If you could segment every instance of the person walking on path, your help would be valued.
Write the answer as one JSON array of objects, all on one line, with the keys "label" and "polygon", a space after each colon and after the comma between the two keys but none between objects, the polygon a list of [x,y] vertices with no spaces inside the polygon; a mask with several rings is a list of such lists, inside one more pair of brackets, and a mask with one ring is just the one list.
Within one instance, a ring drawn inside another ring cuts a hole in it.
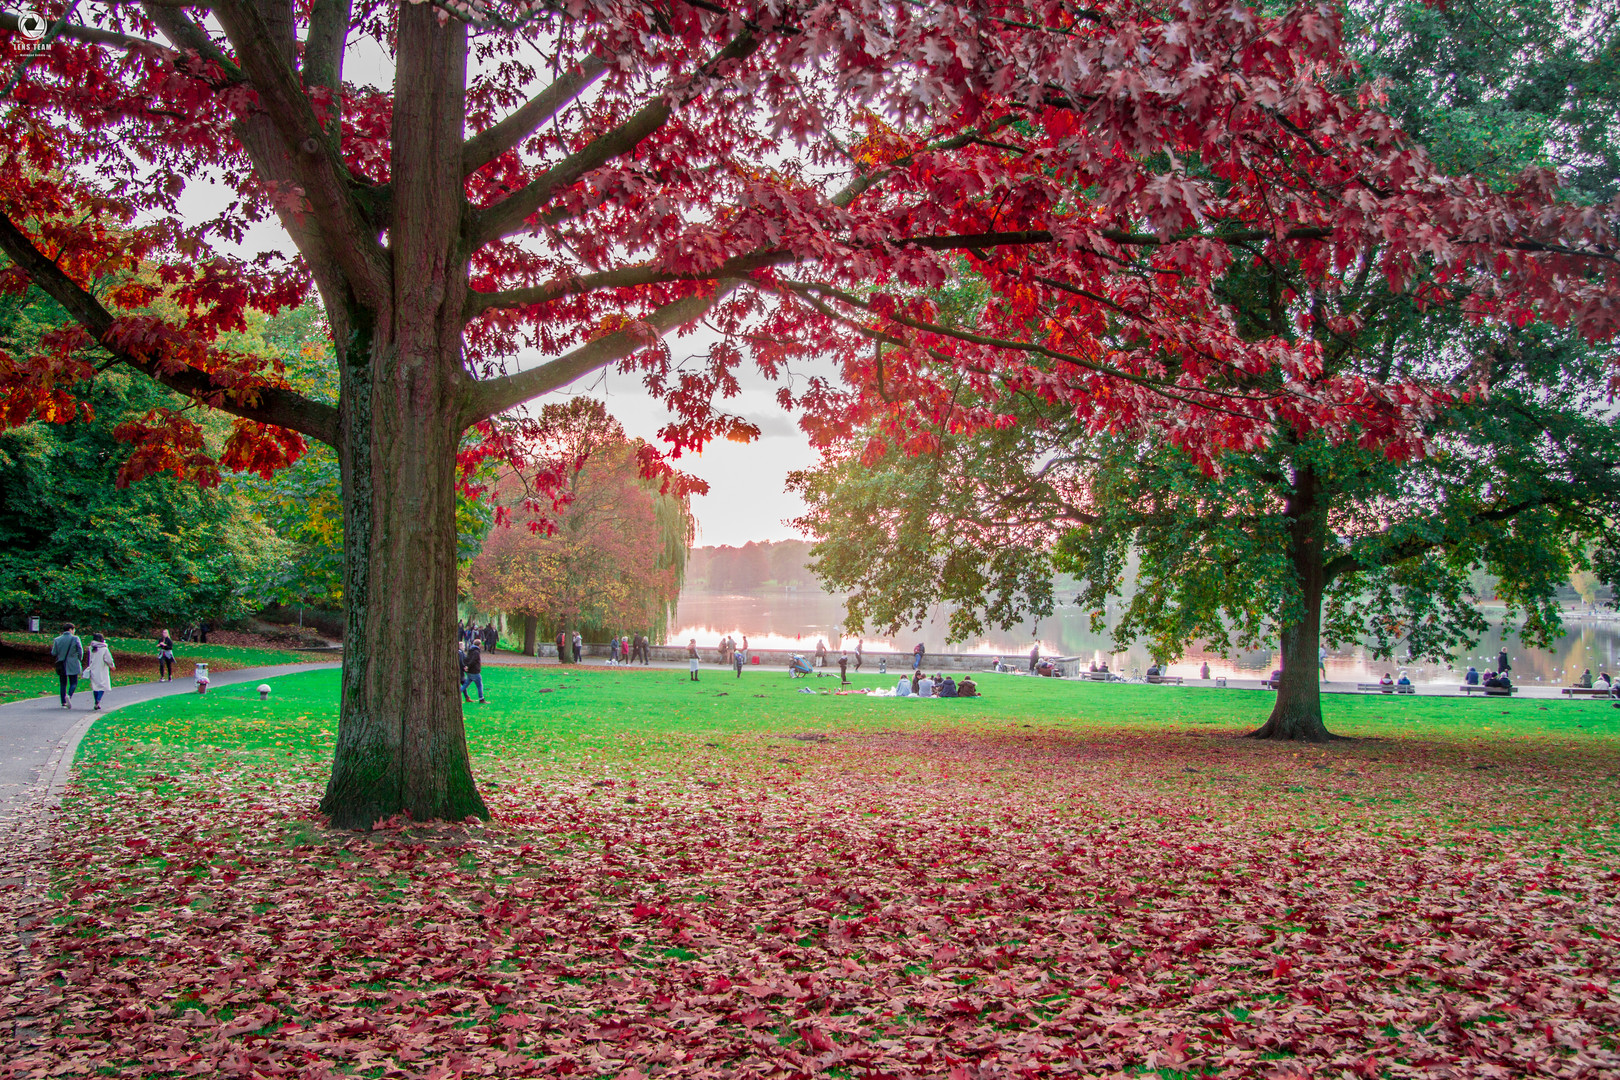
[{"label": "person walking on path", "polygon": [[854,662],[854,666],[857,673],[861,670],[863,662],[863,639],[858,639],[855,649]]},{"label": "person walking on path", "polygon": [[699,655],[694,638],[689,640],[687,651],[687,656],[689,661],[690,681],[698,681],[699,665]]},{"label": "person walking on path", "polygon": [[825,669],[827,660],[827,648],[824,640],[818,639],[816,646],[815,653],[816,667]]},{"label": "person walking on path", "polygon": [[111,689],[111,671],[116,668],[116,664],[103,635],[98,632],[93,634],[88,665],[90,680],[94,701],[94,710],[100,711],[103,695]]},{"label": "person walking on path", "polygon": [[572,643],[572,656],[575,664],[579,664],[582,659],[583,641],[581,633],[577,631],[573,634]]},{"label": "person walking on path", "polygon": [[1040,652],[1038,643],[1035,644],[1029,656],[1029,671],[1033,673],[1036,669],[1039,661]]},{"label": "person walking on path", "polygon": [[1326,681],[1327,675],[1325,664],[1327,653],[1325,646],[1319,646],[1319,672],[1321,680]]},{"label": "person walking on path", "polygon": [[1505,648],[1503,648],[1499,653],[1497,661],[1497,671],[1499,675],[1507,672],[1511,670],[1511,666]]},{"label": "person walking on path", "polygon": [[59,676],[61,708],[71,708],[71,697],[76,693],[78,680],[83,671],[84,650],[82,642],[76,635],[74,625],[70,623],[63,626],[62,632],[52,643],[51,651],[55,667]]},{"label": "person walking on path", "polygon": [[849,657],[846,651],[840,657],[838,664],[840,673],[841,685],[848,685],[847,670],[849,663]]},{"label": "person walking on path", "polygon": [[740,680],[744,664],[743,653],[734,649],[731,655],[732,665],[735,669],[736,677]]},{"label": "person walking on path", "polygon": [[168,629],[161,629],[157,641],[159,668],[159,682],[172,681],[173,675],[174,653],[174,644]]},{"label": "person walking on path", "polygon": [[463,652],[461,662],[462,677],[460,685],[464,701],[471,702],[468,692],[470,686],[476,685],[479,693],[478,704],[486,704],[484,688],[481,677],[481,649],[476,640]]}]

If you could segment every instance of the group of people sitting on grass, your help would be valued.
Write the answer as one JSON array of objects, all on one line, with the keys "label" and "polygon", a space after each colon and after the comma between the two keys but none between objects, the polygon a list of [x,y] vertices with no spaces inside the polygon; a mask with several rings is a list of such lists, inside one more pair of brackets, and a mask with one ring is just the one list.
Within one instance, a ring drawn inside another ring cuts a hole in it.
[{"label": "group of people sitting on grass", "polygon": [[943,698],[966,698],[980,696],[977,685],[970,675],[965,675],[959,683],[950,676],[937,674],[930,677],[915,672],[909,677],[900,677],[895,692],[896,697]]}]

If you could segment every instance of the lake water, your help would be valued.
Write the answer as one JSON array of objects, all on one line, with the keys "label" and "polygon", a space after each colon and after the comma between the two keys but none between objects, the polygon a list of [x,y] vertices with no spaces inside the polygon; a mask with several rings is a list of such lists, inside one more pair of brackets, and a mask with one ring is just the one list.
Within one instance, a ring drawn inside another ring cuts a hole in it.
[{"label": "lake water", "polygon": [[[1494,668],[1498,650],[1506,645],[1516,682],[1557,686],[1572,683],[1583,669],[1616,671],[1620,658],[1620,621],[1612,611],[1590,615],[1565,612],[1566,635],[1550,650],[1529,650],[1495,618],[1482,641],[1450,668],[1422,663],[1406,665],[1371,660],[1361,646],[1330,652],[1326,665],[1332,681],[1372,681],[1385,672],[1397,673],[1404,667],[1414,682],[1454,682],[1469,665]],[[854,647],[856,638],[842,636],[843,598],[813,591],[751,596],[690,592],[682,593],[667,640],[679,643],[695,637],[701,647],[714,647],[723,636],[747,637],[752,648],[813,650],[819,638],[832,650]],[[892,638],[871,634],[862,637],[866,650],[908,652],[921,640],[929,651],[1023,657],[1038,642],[1043,654],[1108,659],[1113,671],[1144,670],[1150,659],[1142,645],[1115,652],[1107,635],[1090,632],[1086,613],[1068,605],[1041,621],[955,645],[946,642],[946,613],[938,611],[921,629]],[[1223,656],[1193,650],[1168,667],[1171,674],[1196,677],[1201,664],[1208,661],[1213,675],[1258,679],[1277,666],[1274,649]]]}]

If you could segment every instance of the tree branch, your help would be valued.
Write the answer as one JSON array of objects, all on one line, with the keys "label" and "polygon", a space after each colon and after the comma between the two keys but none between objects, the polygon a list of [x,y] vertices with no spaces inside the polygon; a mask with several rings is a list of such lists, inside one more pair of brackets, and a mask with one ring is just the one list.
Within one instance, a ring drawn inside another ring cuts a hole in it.
[{"label": "tree branch", "polygon": [[717,301],[736,287],[738,282],[719,286],[710,295],[685,297],[662,306],[630,327],[609,333],[586,343],[554,360],[514,374],[474,384],[470,390],[462,424],[467,426],[567,384],[588,373],[632,354],[673,329],[702,317]]},{"label": "tree branch", "polygon": [[[476,249],[493,240],[521,230],[526,220],[556,194],[608,162],[630,152],[667,122],[673,114],[673,106],[667,94],[644,106],[623,123],[567,157],[538,178],[500,202],[477,215],[472,232],[472,247]],[[746,29],[699,69],[694,78],[707,77],[726,61],[743,60],[757,49],[759,42],[752,30]]]},{"label": "tree branch", "polygon": [[211,374],[188,367],[175,372],[165,371],[159,362],[124,351],[107,340],[117,318],[35,246],[7,215],[0,213],[0,249],[43,291],[52,297],[115,358],[167,387],[233,415],[295,431],[335,446],[339,431],[337,409],[280,387],[259,387],[241,391],[216,385]]},{"label": "tree branch", "polygon": [[682,281],[712,280],[743,276],[754,270],[797,260],[798,256],[791,252],[776,250],[736,256],[711,269],[679,272],[664,270],[650,263],[631,266],[553,281],[542,285],[490,293],[472,293],[467,301],[466,316],[469,320],[487,310],[541,304],[566,296],[585,293],[604,288],[621,288]]},{"label": "tree branch", "polygon": [[578,69],[560,77],[505,119],[467,140],[462,151],[462,169],[464,175],[470,175],[518,145],[565,106],[573,101],[604,73],[608,66],[607,62],[592,55]]},{"label": "tree branch", "polygon": [[302,66],[302,82],[307,89],[322,88],[330,93],[325,124],[328,134],[335,138],[341,132],[342,68],[351,9],[351,0],[314,0],[311,8]]},{"label": "tree branch", "polygon": [[[1327,561],[1324,566],[1324,585],[1347,573],[1389,567],[1447,544],[1449,540],[1430,537],[1413,537],[1387,548],[1372,561],[1350,554],[1341,555]],[[1558,490],[1536,498],[1499,506],[1470,516],[1463,524],[1468,527],[1509,520],[1528,510],[1554,505],[1568,505],[1570,500],[1569,491]],[[1606,503],[1612,501],[1606,493],[1599,489],[1599,497]],[[1378,535],[1388,535],[1388,528]]]},{"label": "tree branch", "polygon": [[340,265],[356,294],[374,306],[386,302],[389,262],[354,190],[358,185],[317,120],[297,76],[281,54],[272,31],[248,0],[216,0],[214,11],[235,48],[239,60],[283,144],[289,163],[300,181],[335,262]]}]

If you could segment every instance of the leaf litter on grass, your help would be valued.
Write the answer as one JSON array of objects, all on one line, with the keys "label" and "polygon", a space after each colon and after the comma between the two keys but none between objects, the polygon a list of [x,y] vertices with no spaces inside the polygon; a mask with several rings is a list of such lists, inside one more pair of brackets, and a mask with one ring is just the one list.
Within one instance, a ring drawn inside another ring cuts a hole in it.
[{"label": "leaf litter on grass", "polygon": [[367,836],[329,832],[315,811],[324,763],[260,724],[254,748],[224,754],[142,739],[134,726],[85,760],[53,853],[61,918],[39,944],[42,1035],[0,1066],[0,1075],[474,1076],[999,1077],[1106,1075],[1591,1077],[1617,1074],[1616,747],[1538,739],[1531,754],[1507,744],[1387,737],[1324,750],[1135,729],[957,725],[942,711],[787,744],[780,723],[715,736],[715,723],[584,731],[559,754],[481,757],[494,823],[415,826],[398,820]]}]

